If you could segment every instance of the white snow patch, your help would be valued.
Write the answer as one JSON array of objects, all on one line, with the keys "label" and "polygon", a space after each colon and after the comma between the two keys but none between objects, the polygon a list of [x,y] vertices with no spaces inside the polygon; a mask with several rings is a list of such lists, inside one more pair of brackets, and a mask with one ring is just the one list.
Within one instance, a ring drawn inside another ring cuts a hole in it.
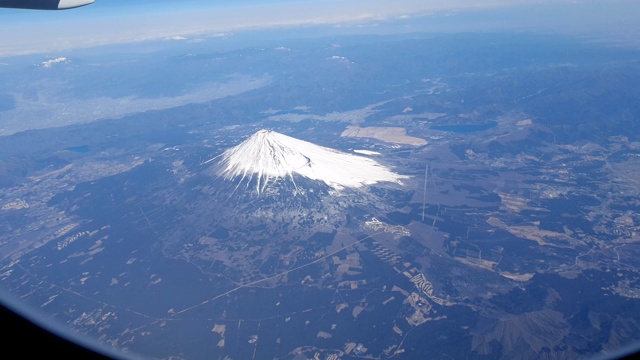
[{"label": "white snow patch", "polygon": [[296,174],[314,180],[320,181],[337,190],[348,188],[358,188],[380,182],[390,182],[401,183],[401,180],[409,177],[396,174],[386,167],[369,158],[345,153],[291,137],[270,130],[260,130],[240,144],[227,150],[221,156],[217,174],[225,179],[230,180],[241,177],[240,184],[244,181],[250,182],[255,176],[257,193],[262,192],[270,182],[288,178],[294,181],[293,175]]},{"label": "white snow patch", "polygon": [[356,153],[358,153],[366,155],[381,155],[381,153],[374,151],[367,150],[363,150],[355,149],[356,150],[352,150]]},{"label": "white snow patch", "polygon": [[69,60],[65,57],[60,57],[58,58],[49,60],[41,62],[41,66],[45,68],[50,68],[55,64],[67,62]]}]

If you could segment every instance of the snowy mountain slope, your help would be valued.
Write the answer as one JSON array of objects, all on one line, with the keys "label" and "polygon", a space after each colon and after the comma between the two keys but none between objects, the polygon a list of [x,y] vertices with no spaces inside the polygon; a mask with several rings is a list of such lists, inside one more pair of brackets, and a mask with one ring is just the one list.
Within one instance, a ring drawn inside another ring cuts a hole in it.
[{"label": "snowy mountain slope", "polygon": [[369,158],[345,153],[332,149],[320,146],[272,131],[266,130],[260,130],[240,144],[227,150],[219,156],[220,160],[217,169],[217,174],[225,179],[230,180],[240,177],[240,183],[246,181],[250,183],[255,179],[256,193],[262,193],[269,183],[281,179],[289,179],[295,184],[294,175],[302,176],[312,180],[320,181],[337,190],[345,188],[357,188],[381,182],[391,182],[400,183],[406,176],[396,174],[386,167]]}]

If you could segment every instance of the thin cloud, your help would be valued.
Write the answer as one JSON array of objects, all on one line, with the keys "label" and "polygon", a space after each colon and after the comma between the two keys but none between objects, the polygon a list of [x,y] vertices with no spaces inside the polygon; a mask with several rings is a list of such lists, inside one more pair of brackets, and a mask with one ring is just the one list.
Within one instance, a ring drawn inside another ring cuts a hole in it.
[{"label": "thin cloud", "polygon": [[185,37],[181,36],[173,36],[169,37],[165,37],[164,40],[169,41],[176,41],[189,40]]},{"label": "thin cloud", "polygon": [[47,68],[51,68],[56,64],[68,62],[68,59],[65,57],[58,57],[60,58],[50,59],[52,60],[43,61],[41,64],[42,67]]}]

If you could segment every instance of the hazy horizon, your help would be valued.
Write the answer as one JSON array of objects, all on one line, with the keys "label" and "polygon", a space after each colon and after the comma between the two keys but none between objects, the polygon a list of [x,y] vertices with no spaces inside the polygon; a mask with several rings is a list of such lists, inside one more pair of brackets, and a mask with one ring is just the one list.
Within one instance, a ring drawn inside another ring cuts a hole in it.
[{"label": "hazy horizon", "polygon": [[161,1],[157,2],[143,1],[132,4],[117,0],[97,0],[94,4],[82,8],[64,11],[44,11],[0,9],[0,32],[12,35],[5,38],[0,46],[0,56],[7,56],[64,51],[110,44],[129,43],[175,37],[205,37],[217,34],[257,29],[283,28],[324,25],[351,29],[355,32],[385,32],[384,25],[392,21],[407,21],[405,29],[393,31],[418,32],[462,32],[512,29],[518,31],[552,31],[570,35],[595,36],[620,43],[637,45],[634,16],[640,9],[640,4],[627,0],[612,1],[590,0],[577,1],[561,0],[552,1],[548,0],[431,1],[401,0],[396,2],[351,0],[339,2],[332,0],[280,0],[273,2],[246,0],[229,5],[222,1],[189,0],[180,2]]}]

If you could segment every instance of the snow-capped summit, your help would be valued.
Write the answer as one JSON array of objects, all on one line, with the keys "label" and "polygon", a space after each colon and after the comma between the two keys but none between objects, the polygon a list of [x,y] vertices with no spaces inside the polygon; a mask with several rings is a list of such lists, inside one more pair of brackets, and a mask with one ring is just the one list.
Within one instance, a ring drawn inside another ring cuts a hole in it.
[{"label": "snow-capped summit", "polygon": [[337,190],[345,188],[356,188],[381,182],[392,182],[399,183],[405,176],[396,174],[386,167],[369,158],[345,153],[268,130],[260,130],[243,142],[221,154],[217,170],[217,174],[225,179],[230,180],[240,177],[240,182],[247,181],[247,185],[255,180],[256,192],[261,193],[269,183],[281,179],[290,179],[295,186],[294,174],[313,180],[320,181]]}]

